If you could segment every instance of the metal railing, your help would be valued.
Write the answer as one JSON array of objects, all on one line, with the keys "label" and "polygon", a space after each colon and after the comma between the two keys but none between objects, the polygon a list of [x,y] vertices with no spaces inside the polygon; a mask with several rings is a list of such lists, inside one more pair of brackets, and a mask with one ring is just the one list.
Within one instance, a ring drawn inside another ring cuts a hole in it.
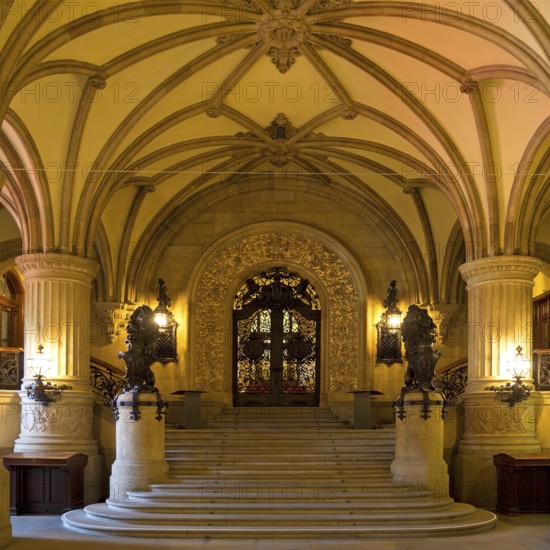
[{"label": "metal railing", "polygon": [[467,382],[468,372],[467,358],[463,358],[444,367],[440,372],[436,372],[436,376],[434,377],[433,384],[436,389],[444,394],[447,401],[448,406],[454,405],[458,396],[464,393]]},{"label": "metal railing", "polygon": [[123,377],[123,371],[106,362],[91,356],[90,361],[90,381],[93,392],[102,398],[104,406],[110,406],[111,402],[122,388],[126,386],[126,381]]},{"label": "metal railing", "polygon": [[21,385],[21,381],[23,377],[24,353],[22,348],[18,348],[0,347],[0,389],[19,390]]},{"label": "metal railing", "polygon": [[533,378],[534,376],[536,390],[541,391],[550,391],[550,349],[538,349],[533,351]]}]

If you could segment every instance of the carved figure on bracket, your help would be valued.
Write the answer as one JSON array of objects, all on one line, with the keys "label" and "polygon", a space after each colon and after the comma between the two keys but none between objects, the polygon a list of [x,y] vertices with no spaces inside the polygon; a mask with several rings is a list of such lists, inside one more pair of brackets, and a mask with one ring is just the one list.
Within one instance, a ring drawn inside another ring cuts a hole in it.
[{"label": "carved figure on bracket", "polygon": [[405,359],[409,362],[405,374],[405,384],[409,392],[415,389],[434,390],[432,383],[436,365],[441,353],[432,349],[432,345],[435,341],[436,325],[426,311],[413,304],[409,308],[402,324],[402,338],[406,348]]},{"label": "carved figure on bracket", "polygon": [[[433,381],[436,364],[440,356],[440,352],[431,348],[435,340],[436,326],[426,310],[412,304],[409,308],[402,324],[402,338],[406,349],[405,358],[408,362],[405,374],[405,385],[401,390],[399,397],[394,401],[393,406],[397,409],[399,418],[403,420],[405,416],[405,397],[408,392],[419,391],[423,394],[421,417],[425,419],[429,418],[429,406],[435,402],[430,399],[430,392],[436,391],[433,385]],[[442,394],[442,416],[445,417],[447,404],[445,398]]]},{"label": "carved figure on bracket", "polygon": [[156,324],[153,311],[147,305],[142,305],[134,311],[127,326],[127,337],[125,341],[128,347],[128,351],[119,353],[118,356],[126,362],[126,371],[127,389],[139,391],[156,391],[154,374],[151,369],[151,365],[158,360],[155,353],[157,340],[159,336],[158,324]]}]

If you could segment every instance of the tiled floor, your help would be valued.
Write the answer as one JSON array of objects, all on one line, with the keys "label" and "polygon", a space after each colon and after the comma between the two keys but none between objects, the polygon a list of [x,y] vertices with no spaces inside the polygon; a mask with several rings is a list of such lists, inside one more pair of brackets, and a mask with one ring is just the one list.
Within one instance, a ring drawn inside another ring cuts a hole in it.
[{"label": "tiled floor", "polygon": [[490,532],[458,537],[405,539],[364,539],[342,540],[313,539],[303,540],[229,540],[209,539],[193,540],[120,538],[116,537],[107,538],[76,533],[64,528],[59,517],[51,516],[12,516],[13,542],[8,546],[9,550],[132,550],[144,548],[190,550],[445,550],[527,550],[550,550],[550,514],[540,514],[511,518],[500,515],[498,526]]}]

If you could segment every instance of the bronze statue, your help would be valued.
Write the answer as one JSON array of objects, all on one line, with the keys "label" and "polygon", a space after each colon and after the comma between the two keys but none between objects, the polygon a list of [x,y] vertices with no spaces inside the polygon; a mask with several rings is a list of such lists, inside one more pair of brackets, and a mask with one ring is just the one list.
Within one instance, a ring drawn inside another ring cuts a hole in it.
[{"label": "bronze statue", "polygon": [[434,390],[432,383],[435,372],[435,367],[441,353],[432,349],[432,345],[435,341],[436,326],[426,310],[413,304],[409,308],[402,324],[402,338],[406,349],[405,358],[408,362],[405,377],[405,384],[409,391],[414,389],[429,390]]},{"label": "bronze statue", "polygon": [[440,356],[440,352],[432,349],[432,345],[435,341],[436,326],[425,310],[413,304],[409,308],[402,324],[402,338],[406,348],[405,358],[408,362],[405,374],[405,385],[401,390],[400,394],[393,404],[397,411],[398,416],[402,421],[405,417],[405,397],[409,392],[418,391],[422,393],[422,401],[421,418],[426,419],[430,417],[430,405],[438,402],[430,398],[430,392],[437,391],[441,396],[442,408],[441,412],[443,419],[446,413],[447,401],[444,394],[434,388],[433,383],[436,364]]},{"label": "bronze statue", "polygon": [[157,361],[156,352],[156,343],[159,336],[158,326],[155,321],[153,311],[144,304],[136,309],[130,318],[127,328],[127,337],[125,341],[129,351],[119,353],[118,356],[126,362],[126,371],[127,389],[153,391],[155,387],[155,377],[150,366]]}]

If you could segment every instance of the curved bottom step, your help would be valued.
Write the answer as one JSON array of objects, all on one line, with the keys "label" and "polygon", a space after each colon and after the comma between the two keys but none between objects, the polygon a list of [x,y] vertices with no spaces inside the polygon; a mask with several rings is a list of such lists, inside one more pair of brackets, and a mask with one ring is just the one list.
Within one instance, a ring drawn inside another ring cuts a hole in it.
[{"label": "curved bottom step", "polygon": [[[170,525],[127,523],[109,517],[109,508],[107,504],[97,505],[93,507],[105,506],[103,519],[86,514],[86,509],[75,510],[65,513],[62,517],[65,526],[73,530],[88,534],[114,536],[112,535],[146,538],[172,538],[176,539],[197,538],[225,538],[229,539],[242,538],[278,538],[282,539],[297,538],[349,538],[358,537],[407,538],[465,535],[477,533],[491,529],[496,525],[496,517],[493,513],[471,507],[470,513],[465,513],[463,518],[447,522],[435,522],[428,517],[424,516],[420,521],[400,525],[399,515],[395,516],[395,523],[355,525],[282,525],[278,526],[262,525]],[[455,504],[464,508],[470,505]]]}]

